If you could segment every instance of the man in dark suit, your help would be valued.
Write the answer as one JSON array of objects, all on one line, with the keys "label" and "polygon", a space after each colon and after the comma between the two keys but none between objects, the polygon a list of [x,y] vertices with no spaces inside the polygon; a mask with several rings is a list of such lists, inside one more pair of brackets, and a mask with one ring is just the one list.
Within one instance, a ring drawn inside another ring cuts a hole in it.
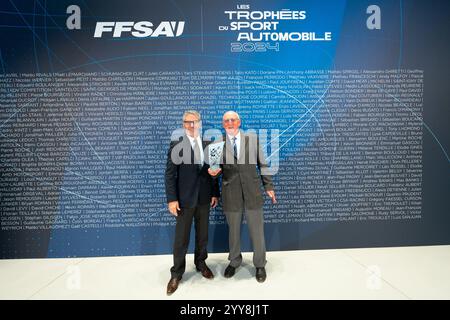
[{"label": "man in dark suit", "polygon": [[261,180],[267,195],[276,203],[276,199],[271,176],[256,134],[245,134],[239,129],[241,124],[239,114],[230,110],[223,115],[223,126],[226,132],[225,143],[221,168],[214,171],[210,168],[208,172],[214,177],[222,172],[222,204],[229,228],[229,256],[230,264],[225,270],[224,276],[228,278],[232,277],[242,261],[240,242],[240,230],[243,212],[245,215],[253,247],[253,263],[256,268],[255,276],[258,282],[264,282],[266,278],[266,253],[263,220],[263,199],[260,189]]},{"label": "man in dark suit", "polygon": [[167,286],[167,294],[169,295],[175,292],[185,270],[186,261],[185,257],[188,249],[192,220],[195,219],[195,248],[194,261],[197,269],[206,279],[213,279],[214,275],[205,263],[207,256],[208,228],[210,206],[215,207],[218,203],[219,191],[218,182],[209,175],[207,171],[209,167],[205,162],[204,150],[209,142],[203,142],[200,135],[201,118],[199,113],[195,111],[186,111],[183,116],[184,133],[179,141],[172,141],[168,153],[165,175],[166,196],[170,213],[176,217],[176,226],[173,252],[174,264],[171,269],[171,278]]}]

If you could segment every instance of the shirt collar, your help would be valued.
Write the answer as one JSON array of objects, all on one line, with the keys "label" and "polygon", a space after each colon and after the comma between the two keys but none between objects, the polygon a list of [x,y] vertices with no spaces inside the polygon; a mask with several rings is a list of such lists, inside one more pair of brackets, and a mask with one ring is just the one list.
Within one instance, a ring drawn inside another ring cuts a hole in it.
[{"label": "shirt collar", "polygon": [[195,141],[193,140],[197,140],[197,143],[200,145],[201,142],[200,135],[197,136],[197,138],[192,137],[186,134],[186,135],[189,139],[191,143],[191,144]]},{"label": "shirt collar", "polygon": [[[236,141],[240,141],[240,131],[238,131],[237,135],[234,137],[236,137]],[[229,135],[228,136],[229,139],[232,143],[233,139],[234,136],[230,135]]]}]

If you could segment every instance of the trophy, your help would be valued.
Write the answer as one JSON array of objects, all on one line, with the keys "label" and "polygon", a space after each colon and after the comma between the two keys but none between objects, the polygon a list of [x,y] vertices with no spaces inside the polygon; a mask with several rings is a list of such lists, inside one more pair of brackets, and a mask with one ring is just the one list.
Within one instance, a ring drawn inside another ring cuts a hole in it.
[{"label": "trophy", "polygon": [[209,152],[209,163],[211,170],[215,171],[216,170],[220,168],[220,165],[223,151],[224,143],[223,141],[221,142],[211,144],[208,146]]}]

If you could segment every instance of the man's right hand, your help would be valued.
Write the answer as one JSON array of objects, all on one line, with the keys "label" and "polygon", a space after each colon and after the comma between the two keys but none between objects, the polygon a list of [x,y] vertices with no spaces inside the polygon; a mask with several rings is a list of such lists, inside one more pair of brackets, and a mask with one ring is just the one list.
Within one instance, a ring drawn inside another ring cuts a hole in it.
[{"label": "man's right hand", "polygon": [[168,208],[171,214],[177,217],[180,210],[179,203],[178,201],[173,201],[168,203]]}]

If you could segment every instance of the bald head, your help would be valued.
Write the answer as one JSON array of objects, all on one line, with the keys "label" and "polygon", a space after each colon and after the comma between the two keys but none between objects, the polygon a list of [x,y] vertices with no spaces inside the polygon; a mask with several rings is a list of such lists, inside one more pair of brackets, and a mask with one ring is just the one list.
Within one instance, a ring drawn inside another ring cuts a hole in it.
[{"label": "bald head", "polygon": [[232,111],[227,111],[223,116],[223,126],[229,136],[230,135],[235,136],[239,132],[239,128],[241,124],[240,118],[238,114],[236,112]]}]

